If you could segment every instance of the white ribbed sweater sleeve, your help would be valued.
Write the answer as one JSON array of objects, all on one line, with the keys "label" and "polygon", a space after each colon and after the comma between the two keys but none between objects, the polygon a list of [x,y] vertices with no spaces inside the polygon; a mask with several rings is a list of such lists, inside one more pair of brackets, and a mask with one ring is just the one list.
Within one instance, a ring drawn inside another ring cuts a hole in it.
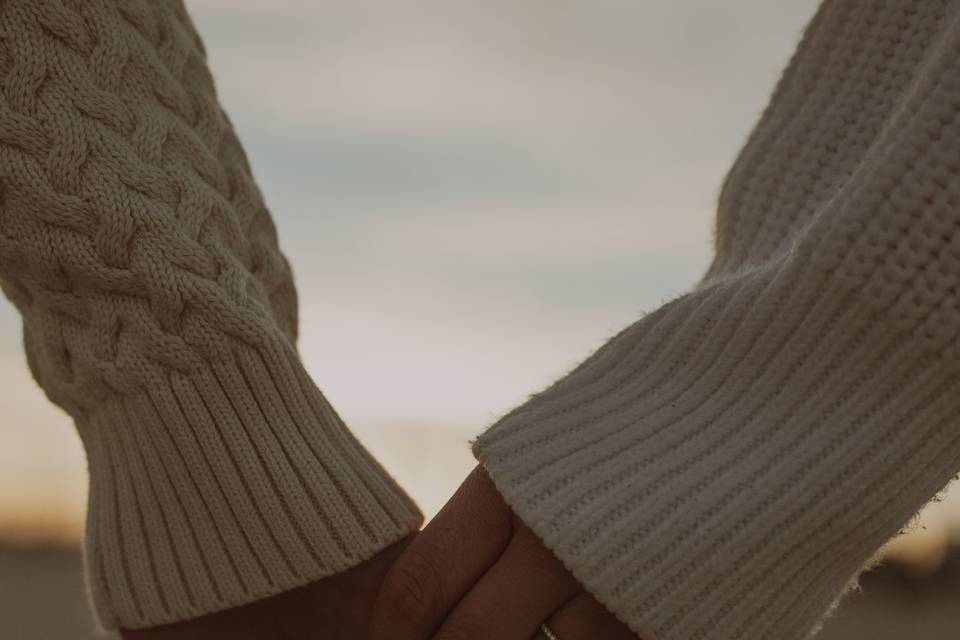
[{"label": "white ribbed sweater sleeve", "polygon": [[510,505],[596,597],[646,640],[799,640],[810,633],[876,550],[960,469],[960,2],[824,2],[806,30],[767,107],[724,183],[717,214],[716,258],[699,284],[622,331],[572,372],[504,417],[478,438],[473,449]]},{"label": "white ribbed sweater sleeve", "polygon": [[232,127],[220,107],[199,37],[179,0],[9,1],[0,6],[0,283],[23,315],[24,340],[29,368],[50,399],[72,414],[87,452],[90,479],[85,551],[86,574],[95,609],[103,626],[137,628],[186,619],[257,600],[352,567],[420,526],[421,516],[415,505],[350,433],[307,374],[296,350],[297,300],[289,264],[277,244],[276,231]]}]

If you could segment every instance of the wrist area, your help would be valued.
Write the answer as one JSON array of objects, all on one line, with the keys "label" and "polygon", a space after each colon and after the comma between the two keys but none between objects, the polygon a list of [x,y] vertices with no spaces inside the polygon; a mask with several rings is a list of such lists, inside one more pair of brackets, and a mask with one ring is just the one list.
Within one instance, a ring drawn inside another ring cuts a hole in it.
[{"label": "wrist area", "polygon": [[136,629],[186,620],[266,598],[354,567],[420,527],[423,517],[413,502],[348,430],[310,378],[291,345],[279,339],[254,346],[236,344],[227,356],[187,372],[165,371],[139,390],[101,403],[96,410],[75,418],[88,455],[90,482],[85,557],[88,591],[102,627]]}]

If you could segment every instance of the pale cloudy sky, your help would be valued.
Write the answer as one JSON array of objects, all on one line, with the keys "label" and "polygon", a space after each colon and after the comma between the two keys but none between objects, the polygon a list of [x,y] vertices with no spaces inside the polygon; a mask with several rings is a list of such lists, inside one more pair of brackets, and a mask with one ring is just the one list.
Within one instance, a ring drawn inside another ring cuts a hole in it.
[{"label": "pale cloudy sky", "polygon": [[[585,357],[608,336],[693,283],[710,260],[713,209],[721,180],[758,116],[816,4],[813,0],[731,0],[449,1],[319,1],[187,0],[206,46],[223,103],[240,133],[294,269],[301,298],[301,350],[314,377],[348,422],[432,513],[471,464],[464,442],[501,413]],[[0,527],[23,519],[79,522],[85,491],[83,456],[66,415],[49,405],[30,378],[23,359],[17,317],[10,304],[0,301]]]},{"label": "pale cloudy sky", "polygon": [[294,265],[303,301],[302,348],[318,381],[354,425],[412,420],[473,431],[590,352],[603,338],[690,284],[708,263],[713,207],[720,181],[760,110],[815,4],[811,2],[464,2],[239,3],[223,0],[192,5],[226,104],[241,134],[277,222],[281,240]]}]

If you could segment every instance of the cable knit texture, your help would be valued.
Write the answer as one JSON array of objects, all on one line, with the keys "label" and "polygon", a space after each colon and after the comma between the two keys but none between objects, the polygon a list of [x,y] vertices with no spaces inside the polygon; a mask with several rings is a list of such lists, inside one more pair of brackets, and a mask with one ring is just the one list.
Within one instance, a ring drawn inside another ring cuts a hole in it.
[{"label": "cable knit texture", "polygon": [[296,352],[297,301],[289,264],[278,248],[275,229],[231,125],[219,106],[200,40],[179,0],[3,0],[0,5],[0,267],[4,291],[21,312],[29,369],[50,398],[73,416],[87,452],[91,479],[85,556],[89,589],[103,626],[142,627],[184,619],[262,598],[353,566],[418,527],[422,518],[415,505],[353,438],[306,373]]},{"label": "cable knit texture", "polygon": [[473,449],[509,503],[596,597],[646,640],[796,640],[810,636],[874,553],[960,470],[960,1],[827,0],[808,24],[766,107],[721,187],[716,221],[715,258],[700,282],[618,334],[572,372],[501,419],[477,439]]}]

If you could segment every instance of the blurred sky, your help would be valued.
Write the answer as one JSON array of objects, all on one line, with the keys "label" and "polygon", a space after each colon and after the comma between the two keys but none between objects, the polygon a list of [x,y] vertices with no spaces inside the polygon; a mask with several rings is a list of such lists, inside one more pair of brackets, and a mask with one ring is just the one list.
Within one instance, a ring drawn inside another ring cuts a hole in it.
[{"label": "blurred sky", "polygon": [[[709,263],[714,208],[721,181],[764,106],[817,3],[812,0],[527,1],[421,2],[187,0],[205,42],[222,101],[240,134],[294,270],[301,301],[301,351],[316,381],[347,421],[432,514],[471,466],[466,441],[503,412],[577,363],[614,332],[692,284]],[[3,300],[0,310],[0,531],[43,529],[78,534],[85,493],[84,458],[67,416],[49,404],[26,370],[16,312]]]}]

